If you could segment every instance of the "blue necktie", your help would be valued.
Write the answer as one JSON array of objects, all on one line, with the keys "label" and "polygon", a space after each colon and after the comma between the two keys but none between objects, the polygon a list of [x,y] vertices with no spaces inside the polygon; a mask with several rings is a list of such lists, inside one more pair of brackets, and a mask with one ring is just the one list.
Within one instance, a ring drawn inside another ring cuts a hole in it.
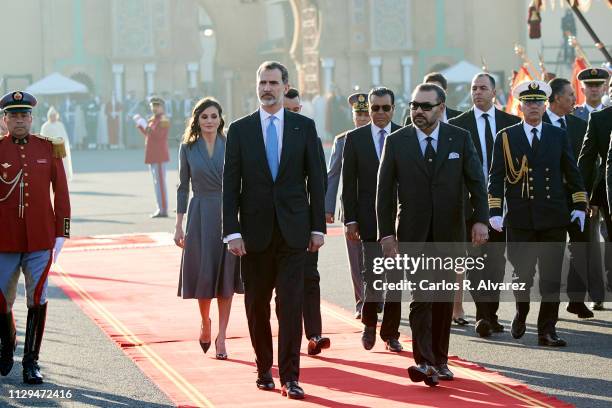
[{"label": "blue necktie", "polygon": [[278,159],[278,140],[276,127],[274,124],[275,116],[270,116],[270,122],[267,128],[266,133],[266,154],[268,163],[273,180],[275,180],[277,176],[279,164]]},{"label": "blue necktie", "polygon": [[383,149],[384,147],[386,130],[382,129],[379,132],[379,142],[378,140],[380,154],[379,155],[379,159],[382,155]]}]

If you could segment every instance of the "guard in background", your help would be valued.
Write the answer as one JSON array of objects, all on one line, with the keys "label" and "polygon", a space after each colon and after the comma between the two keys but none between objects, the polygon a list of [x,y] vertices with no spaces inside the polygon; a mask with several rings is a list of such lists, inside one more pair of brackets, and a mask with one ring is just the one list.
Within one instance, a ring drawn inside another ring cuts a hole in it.
[{"label": "guard in background", "polygon": [[[15,90],[0,99],[0,109],[4,109],[3,120],[8,129],[8,134],[0,138],[0,223],[2,230],[0,237],[0,373],[3,377],[9,374],[13,365],[13,354],[16,347],[16,331],[12,312],[20,272],[24,273],[28,309],[23,360],[23,382],[29,384],[39,384],[43,382],[38,361],[45,324],[47,308],[47,278],[50,267],[70,232],[70,207],[68,187],[62,159],[65,155],[63,139],[30,134],[32,122],[32,109],[36,104],[36,100],[32,95]],[[51,196],[50,187],[54,190]]]},{"label": "guard in background", "polygon": [[[326,192],[325,200],[326,222],[332,225],[336,211],[336,205],[342,170],[342,157],[347,131],[345,131],[334,138],[327,176],[328,188]],[[361,319],[361,314],[364,296],[364,288],[362,272],[363,270],[363,255],[361,242],[345,238],[348,258],[355,298],[355,319]],[[369,110],[368,95],[364,93],[354,93],[348,97],[347,101],[352,110],[352,118],[354,125],[354,129],[367,125],[370,121]],[[339,221],[343,222],[344,218],[342,210],[342,206],[339,206],[338,217]],[[378,313],[382,312],[382,303],[379,308]]]},{"label": "guard in background", "polygon": [[584,94],[585,94],[585,102],[581,105],[576,106],[573,114],[583,120],[588,122],[591,113],[603,109],[602,98],[606,91],[606,86],[610,75],[607,70],[602,68],[591,67],[583,70],[578,73],[577,78],[581,82]]},{"label": "guard in background", "polygon": [[153,179],[157,204],[157,211],[150,216],[153,218],[164,218],[168,216],[168,201],[166,177],[166,165],[169,160],[168,137],[170,126],[170,121],[165,114],[165,101],[160,97],[154,96],[149,99],[150,104],[150,108],[153,114],[149,119],[146,126],[138,125],[138,128],[145,137],[145,164],[149,165]]},{"label": "guard in background", "polygon": [[[566,130],[541,122],[546,109],[545,102],[551,95],[551,86],[541,81],[522,82],[513,90],[513,94],[521,103],[524,121],[500,131],[495,141],[489,181],[490,226],[500,232],[506,227],[507,241],[507,256],[513,267],[513,283],[524,284],[524,288],[518,287],[514,292],[516,303],[516,314],[512,322],[511,333],[515,339],[521,338],[526,330],[526,320],[530,307],[530,289],[533,284],[537,262],[541,300],[537,325],[538,331],[538,344],[545,346],[565,346],[566,342],[556,334],[558,315],[562,266],[568,228],[571,222],[577,222],[580,230],[584,231],[587,196]],[[507,207],[507,214],[503,216],[504,200]],[[568,206],[567,194],[573,198]]]}]

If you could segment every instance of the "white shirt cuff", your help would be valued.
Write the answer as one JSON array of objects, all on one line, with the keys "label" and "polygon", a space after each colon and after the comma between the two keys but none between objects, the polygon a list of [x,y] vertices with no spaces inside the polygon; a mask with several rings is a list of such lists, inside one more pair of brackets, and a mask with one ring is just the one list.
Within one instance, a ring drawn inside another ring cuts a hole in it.
[{"label": "white shirt cuff", "polygon": [[227,243],[233,240],[238,238],[242,238],[241,234],[239,233],[233,233],[235,234],[230,234],[224,238],[223,237],[223,242],[226,243]]},{"label": "white shirt cuff", "polygon": [[321,232],[317,231],[311,231],[311,235],[316,235],[325,236],[325,234]]},{"label": "white shirt cuff", "polygon": [[380,239],[381,244],[382,242],[383,241],[388,238],[393,237],[391,238],[395,238],[395,236],[393,235],[390,235],[386,236]]},{"label": "white shirt cuff", "polygon": [[350,222],[346,222],[345,225],[347,226],[353,224],[357,224],[357,221],[352,221]]}]

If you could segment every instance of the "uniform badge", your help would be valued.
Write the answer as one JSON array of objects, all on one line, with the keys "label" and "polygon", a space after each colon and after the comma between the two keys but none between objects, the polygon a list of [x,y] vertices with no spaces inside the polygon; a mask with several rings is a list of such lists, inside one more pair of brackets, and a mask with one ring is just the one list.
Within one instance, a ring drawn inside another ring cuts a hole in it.
[{"label": "uniform badge", "polygon": [[7,163],[3,163],[1,164],[2,168],[7,169],[12,166],[10,165],[12,164]]},{"label": "uniform badge", "polygon": [[598,74],[598,70],[594,68],[591,71],[591,75],[594,76],[596,76]]},{"label": "uniform badge", "polygon": [[529,84],[529,88],[533,90],[539,89],[539,87],[537,83],[533,82]]},{"label": "uniform badge", "polygon": [[16,101],[21,101],[23,99],[23,95],[19,92],[15,92],[13,95],[13,99]]}]

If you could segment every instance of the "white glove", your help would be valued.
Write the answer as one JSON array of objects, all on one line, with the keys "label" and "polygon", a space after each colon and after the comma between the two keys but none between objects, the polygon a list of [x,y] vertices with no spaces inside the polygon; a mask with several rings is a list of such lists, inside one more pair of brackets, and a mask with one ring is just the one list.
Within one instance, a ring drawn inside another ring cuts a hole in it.
[{"label": "white glove", "polygon": [[499,232],[502,232],[503,228],[503,217],[501,216],[494,216],[489,218],[489,223],[493,229]]},{"label": "white glove", "polygon": [[55,242],[53,256],[53,263],[56,263],[60,253],[62,249],[66,238],[62,237],[57,237]]},{"label": "white glove", "polygon": [[571,213],[571,222],[574,222],[577,218],[579,221],[580,231],[582,232],[584,231],[585,219],[586,215],[585,211],[579,210],[573,210]]}]

